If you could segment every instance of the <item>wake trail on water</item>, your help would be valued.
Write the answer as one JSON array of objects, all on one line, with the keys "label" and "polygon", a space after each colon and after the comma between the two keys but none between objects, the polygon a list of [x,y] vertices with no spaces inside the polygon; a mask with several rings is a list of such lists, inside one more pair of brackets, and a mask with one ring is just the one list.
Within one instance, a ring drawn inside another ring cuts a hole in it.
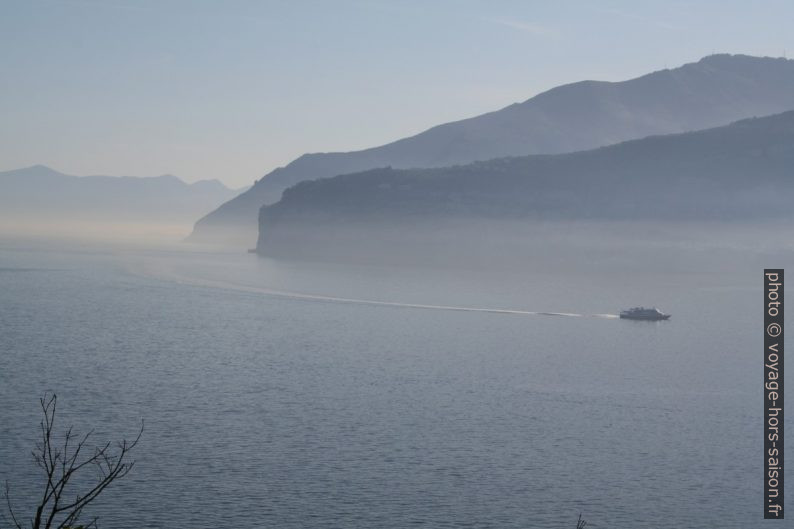
[{"label": "wake trail on water", "polygon": [[291,291],[279,290],[249,285],[243,285],[227,281],[193,277],[172,270],[139,263],[138,266],[129,266],[130,273],[173,282],[184,285],[214,288],[260,294],[280,298],[323,302],[416,309],[520,315],[531,316],[550,316],[584,318],[618,319],[618,314],[585,314],[561,312],[549,312],[477,307],[411,303],[330,296]]}]

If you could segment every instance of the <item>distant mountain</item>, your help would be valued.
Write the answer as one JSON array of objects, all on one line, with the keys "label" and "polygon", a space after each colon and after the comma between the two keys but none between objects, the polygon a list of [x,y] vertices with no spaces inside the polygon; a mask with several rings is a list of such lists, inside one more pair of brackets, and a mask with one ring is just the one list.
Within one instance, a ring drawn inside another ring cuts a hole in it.
[{"label": "distant mountain", "polygon": [[226,187],[217,180],[205,181],[188,184],[171,175],[152,177],[70,176],[41,165],[0,173],[0,222],[7,224],[45,226],[49,223],[54,226],[69,223],[122,223],[148,225],[158,224],[181,225],[189,227],[193,220],[239,193]]},{"label": "distant mountain", "polygon": [[[777,115],[740,121],[730,125],[702,131],[650,137],[577,153],[506,158],[446,168],[399,170],[387,168],[300,183],[286,191],[280,203],[261,208],[258,252],[265,254],[291,253],[316,243],[332,247],[344,239],[359,251],[386,233],[421,231],[443,220],[508,220],[526,223],[561,220],[664,221],[742,221],[778,218],[794,219],[794,110]],[[368,235],[345,236],[346,228],[367,230]]]},{"label": "distant mountain", "polygon": [[257,212],[261,205],[275,203],[286,188],[303,181],[387,166],[398,168],[440,167],[508,156],[561,153],[594,148],[651,135],[693,131],[723,125],[744,118],[768,115],[794,109],[794,60],[732,55],[712,55],[695,63],[656,72],[623,82],[585,81],[557,87],[523,102],[483,115],[437,126],[417,135],[382,146],[357,152],[307,154],[263,177],[247,192],[233,199],[197,222],[191,237],[195,240],[221,240],[227,237],[253,237]]}]

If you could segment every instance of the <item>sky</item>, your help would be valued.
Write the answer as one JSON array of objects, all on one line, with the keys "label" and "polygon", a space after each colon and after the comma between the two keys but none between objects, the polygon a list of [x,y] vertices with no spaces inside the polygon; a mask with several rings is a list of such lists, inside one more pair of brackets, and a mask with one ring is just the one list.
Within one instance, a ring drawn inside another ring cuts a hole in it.
[{"label": "sky", "polygon": [[232,188],[242,187],[307,152],[347,151],[380,145],[443,123],[495,110],[564,83],[588,79],[616,81],[691,62],[711,53],[740,53],[769,56],[794,55],[794,3],[787,0],[749,2],[699,0],[629,1],[371,0],[0,0],[0,171],[43,163],[64,173],[148,176],[173,174],[187,181],[217,178]]}]

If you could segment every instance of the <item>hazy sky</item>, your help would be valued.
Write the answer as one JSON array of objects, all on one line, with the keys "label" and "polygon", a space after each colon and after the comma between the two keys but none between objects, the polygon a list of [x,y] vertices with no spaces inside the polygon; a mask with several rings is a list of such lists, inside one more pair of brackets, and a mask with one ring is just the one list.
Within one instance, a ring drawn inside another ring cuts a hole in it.
[{"label": "hazy sky", "polygon": [[584,79],[620,80],[698,59],[713,52],[781,56],[787,48],[794,55],[794,1],[571,1],[401,0],[273,1],[258,0],[0,0],[0,171],[40,163],[68,173],[152,176],[169,172],[189,181],[215,177],[234,187],[242,186],[305,152],[353,150],[382,144],[437,124],[501,108],[559,84]]}]

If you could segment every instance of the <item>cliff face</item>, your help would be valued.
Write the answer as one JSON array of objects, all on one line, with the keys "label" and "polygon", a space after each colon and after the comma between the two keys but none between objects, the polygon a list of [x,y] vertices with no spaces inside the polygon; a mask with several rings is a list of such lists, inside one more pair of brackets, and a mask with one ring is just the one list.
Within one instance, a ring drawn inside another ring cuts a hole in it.
[{"label": "cliff face", "polygon": [[489,220],[529,222],[556,220],[669,221],[742,221],[794,216],[794,110],[777,115],[740,121],[731,125],[697,132],[651,137],[578,153],[507,158],[446,168],[401,170],[387,168],[301,183],[287,190],[279,203],[261,208],[258,252],[269,255],[323,239],[354,230],[365,231],[375,238],[400,225],[403,232],[420,231],[450,220],[481,221]]},{"label": "cliff face", "polygon": [[656,134],[676,133],[724,125],[739,119],[768,115],[794,109],[794,61],[743,56],[715,55],[675,69],[659,71],[634,79],[617,83],[588,81],[557,87],[523,102],[488,114],[437,126],[417,135],[382,146],[356,152],[307,154],[265,176],[247,192],[226,203],[196,223],[193,236],[197,240],[222,237],[226,234],[254,233],[258,209],[263,205],[277,202],[284,190],[298,182],[388,166],[396,168],[440,167],[508,156],[563,153],[593,148]]}]

